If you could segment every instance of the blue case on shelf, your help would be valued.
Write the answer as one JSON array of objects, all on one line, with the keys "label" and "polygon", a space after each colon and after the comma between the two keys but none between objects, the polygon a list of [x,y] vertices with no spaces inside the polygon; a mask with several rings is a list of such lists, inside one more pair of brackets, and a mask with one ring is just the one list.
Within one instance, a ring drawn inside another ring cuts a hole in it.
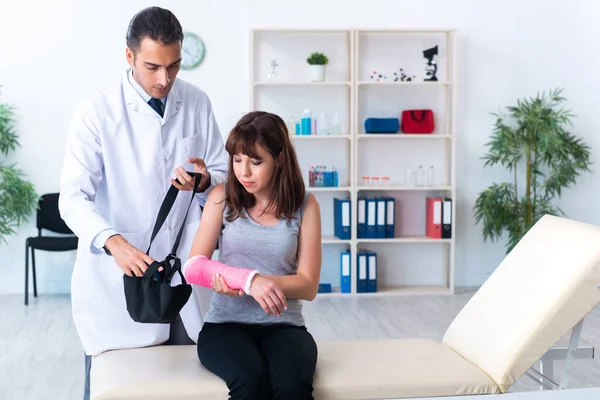
[{"label": "blue case on shelf", "polygon": [[319,283],[318,289],[318,293],[330,293],[332,292],[332,288],[331,283]]},{"label": "blue case on shelf", "polygon": [[393,134],[399,132],[399,120],[396,118],[367,118],[365,121],[365,133],[386,133]]}]

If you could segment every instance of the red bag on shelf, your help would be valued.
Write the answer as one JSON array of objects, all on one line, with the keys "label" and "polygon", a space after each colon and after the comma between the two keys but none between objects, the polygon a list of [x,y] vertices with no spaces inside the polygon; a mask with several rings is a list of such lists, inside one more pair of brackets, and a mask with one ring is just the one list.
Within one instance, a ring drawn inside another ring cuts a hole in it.
[{"label": "red bag on shelf", "polygon": [[401,129],[403,133],[412,134],[428,134],[433,132],[435,128],[433,113],[431,109],[426,109],[422,110],[406,110],[402,111],[401,122]]}]

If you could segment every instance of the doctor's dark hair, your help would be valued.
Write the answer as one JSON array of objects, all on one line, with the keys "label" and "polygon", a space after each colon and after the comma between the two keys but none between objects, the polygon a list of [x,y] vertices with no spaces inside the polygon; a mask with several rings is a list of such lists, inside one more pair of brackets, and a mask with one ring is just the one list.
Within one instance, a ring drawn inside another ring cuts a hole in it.
[{"label": "doctor's dark hair", "polygon": [[146,37],[166,45],[183,40],[183,32],[180,23],[173,13],[169,10],[154,6],[146,8],[140,11],[131,19],[126,36],[126,41],[127,45],[135,54],[139,49],[142,40]]},{"label": "doctor's dark hair", "polygon": [[271,182],[272,196],[266,210],[274,210],[276,218],[291,220],[294,214],[302,205],[306,190],[294,147],[291,142],[286,124],[280,117],[274,114],[262,111],[254,111],[244,115],[238,122],[229,134],[226,144],[226,150],[229,154],[229,164],[225,198],[226,205],[230,208],[225,218],[230,222],[241,216],[242,209],[251,207],[255,205],[255,198],[252,194],[248,193],[235,176],[233,165],[233,157],[237,154],[243,154],[252,158],[257,158],[256,145],[268,151],[275,160],[275,168]]}]

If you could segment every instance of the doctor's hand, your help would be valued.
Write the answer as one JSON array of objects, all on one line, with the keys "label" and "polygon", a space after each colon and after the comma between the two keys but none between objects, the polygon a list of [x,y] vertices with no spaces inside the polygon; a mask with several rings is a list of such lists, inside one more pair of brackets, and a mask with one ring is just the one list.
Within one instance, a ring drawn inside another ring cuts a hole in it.
[{"label": "doctor's hand", "polygon": [[[187,162],[194,164],[194,172],[202,173],[202,177],[199,185],[198,192],[204,192],[210,185],[210,174],[203,159],[194,157],[192,157],[187,159]],[[180,190],[193,190],[194,181],[194,177],[188,175],[182,166],[175,168],[175,174],[180,183],[179,184],[173,179],[170,180],[171,184],[178,188]]]},{"label": "doctor's hand", "polygon": [[265,313],[268,315],[280,316],[287,308],[287,304],[285,296],[280,288],[276,283],[269,279],[259,275],[255,275],[252,279],[250,287],[250,294],[259,304]]},{"label": "doctor's hand", "polygon": [[107,240],[104,247],[111,253],[117,264],[123,271],[127,275],[141,277],[149,266],[154,260],[142,251],[132,246],[122,235],[114,235]]}]

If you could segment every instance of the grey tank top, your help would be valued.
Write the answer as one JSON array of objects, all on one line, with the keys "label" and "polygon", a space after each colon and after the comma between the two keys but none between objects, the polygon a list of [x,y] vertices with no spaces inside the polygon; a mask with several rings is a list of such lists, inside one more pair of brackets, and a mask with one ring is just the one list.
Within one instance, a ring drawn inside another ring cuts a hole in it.
[{"label": "grey tank top", "polygon": [[[244,210],[242,216],[231,222],[225,219],[228,209],[225,210],[223,221],[224,226],[219,237],[219,261],[227,265],[242,268],[256,269],[261,273],[267,275],[292,275],[297,273],[297,255],[300,225],[307,199],[308,191],[301,206],[294,214],[291,222],[285,219],[281,220],[274,226],[264,226],[249,218]],[[231,322],[253,324],[270,324],[283,323],[301,326],[305,325],[301,301],[297,299],[287,299],[287,308],[280,317],[267,315],[253,297],[243,294],[241,296],[231,297],[213,292],[209,309],[205,317],[205,322],[218,323]]]}]

